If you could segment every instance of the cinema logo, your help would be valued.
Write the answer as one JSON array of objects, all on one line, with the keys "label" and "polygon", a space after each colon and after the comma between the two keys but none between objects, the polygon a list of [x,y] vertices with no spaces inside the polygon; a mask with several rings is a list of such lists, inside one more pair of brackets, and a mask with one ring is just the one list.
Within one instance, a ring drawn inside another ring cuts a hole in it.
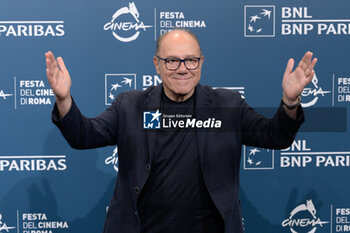
[{"label": "cinema logo", "polygon": [[302,98],[302,104],[301,102],[302,107],[309,107],[314,106],[317,102],[319,98],[320,97],[324,97],[326,93],[327,94],[331,93],[331,91],[324,91],[320,85],[319,86],[319,81],[315,73],[310,85],[313,87],[305,87],[301,94]]},{"label": "cinema logo", "polygon": [[44,171],[63,171],[67,169],[66,159],[66,155],[39,155],[17,156],[6,156],[0,155],[0,172],[21,172]]},{"label": "cinema logo", "polygon": [[302,204],[296,207],[290,212],[290,216],[282,222],[282,227],[289,227],[290,231],[293,233],[302,233],[300,232],[315,233],[318,228],[322,228],[324,224],[328,224],[330,222],[326,221],[322,221],[319,217],[316,216],[317,212],[315,207],[311,199],[306,201],[306,204]]},{"label": "cinema logo", "polygon": [[[123,7],[116,11],[113,15],[111,21],[104,25],[104,31],[111,30],[113,35],[117,39],[122,42],[130,42],[136,40],[139,36],[141,31],[145,31],[149,28],[154,27],[151,25],[145,25],[139,18],[140,16],[138,11],[134,2],[130,2],[128,7]],[[131,15],[132,17],[133,21],[129,21]]]},{"label": "cinema logo", "polygon": [[105,160],[105,164],[108,165],[110,164],[113,165],[114,170],[118,173],[118,147],[117,145],[113,151],[112,155],[106,158]]},{"label": "cinema logo", "polygon": [[7,224],[3,221],[2,217],[3,219],[1,212],[0,214],[0,233],[3,232],[11,232],[10,230],[16,229],[16,227],[11,227],[7,226]]},{"label": "cinema logo", "polygon": [[1,88],[0,90],[0,98],[3,98],[1,99],[5,100],[9,97],[14,95],[13,94],[5,93]]},{"label": "cinema logo", "polygon": [[290,147],[281,151],[280,162],[280,168],[294,168],[317,167],[324,167],[322,168],[331,167],[350,167],[350,151],[329,152],[319,151],[313,151],[307,144],[307,140],[303,139],[304,140],[298,140],[294,141]]},{"label": "cinema logo", "polygon": [[64,21],[0,21],[0,37],[61,37],[65,35],[64,26]]}]

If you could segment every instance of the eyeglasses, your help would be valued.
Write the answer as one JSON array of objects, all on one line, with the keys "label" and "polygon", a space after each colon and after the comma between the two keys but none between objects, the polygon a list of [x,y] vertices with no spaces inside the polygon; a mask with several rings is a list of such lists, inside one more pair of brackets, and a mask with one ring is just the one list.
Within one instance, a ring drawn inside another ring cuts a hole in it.
[{"label": "eyeglasses", "polygon": [[177,70],[180,66],[182,62],[184,63],[185,67],[189,70],[194,70],[198,68],[199,66],[200,57],[194,57],[182,59],[176,58],[162,58],[158,56],[155,56],[159,59],[164,61],[165,63],[165,65],[168,70],[173,71]]}]

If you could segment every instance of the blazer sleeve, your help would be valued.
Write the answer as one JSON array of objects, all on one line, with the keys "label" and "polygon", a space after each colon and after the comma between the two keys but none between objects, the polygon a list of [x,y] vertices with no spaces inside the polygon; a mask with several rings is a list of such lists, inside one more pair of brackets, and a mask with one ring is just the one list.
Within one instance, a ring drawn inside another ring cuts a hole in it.
[{"label": "blazer sleeve", "polygon": [[269,119],[258,113],[246,103],[244,99],[241,99],[240,108],[241,111],[240,114],[241,119],[242,141],[244,145],[272,149],[283,149],[289,147],[295,138],[297,132],[299,128],[304,121],[304,113],[300,105],[298,108],[297,111],[297,118],[293,119],[286,114],[281,103],[278,109],[273,118]]},{"label": "blazer sleeve", "polygon": [[61,119],[59,118],[59,114],[56,102],[53,110],[51,115],[52,121],[59,129],[64,137],[72,148],[79,149],[87,149],[101,147],[108,145],[115,145],[117,141],[118,119],[118,109],[120,104],[121,98],[117,98],[110,107],[98,116],[94,118],[89,118],[82,115],[75,102],[72,97],[72,105],[68,113]]}]

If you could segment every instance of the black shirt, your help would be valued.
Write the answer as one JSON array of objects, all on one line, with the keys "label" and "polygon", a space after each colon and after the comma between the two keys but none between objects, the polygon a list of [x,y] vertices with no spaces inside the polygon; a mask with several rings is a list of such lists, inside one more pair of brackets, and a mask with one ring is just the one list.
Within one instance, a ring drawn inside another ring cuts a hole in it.
[{"label": "black shirt", "polygon": [[[222,218],[213,203],[210,197],[204,182],[197,150],[197,141],[194,129],[162,129],[157,132],[156,152],[152,162],[152,169],[149,178],[138,199],[138,207],[141,224],[141,233],[224,233],[224,226]],[[168,115],[179,114],[194,114],[194,95],[184,102],[179,103],[171,101],[163,93],[161,112]]]}]

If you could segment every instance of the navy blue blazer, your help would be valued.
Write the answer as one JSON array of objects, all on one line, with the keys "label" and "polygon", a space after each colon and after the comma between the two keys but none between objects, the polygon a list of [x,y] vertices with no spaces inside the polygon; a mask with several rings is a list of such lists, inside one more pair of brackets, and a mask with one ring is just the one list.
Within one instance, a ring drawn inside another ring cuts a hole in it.
[{"label": "navy blue blazer", "polygon": [[[95,118],[87,118],[82,115],[74,102],[68,114],[62,119],[58,118],[57,106],[53,109],[52,119],[68,142],[73,148],[80,149],[94,148],[109,145],[118,145],[119,170],[114,191],[105,220],[104,233],[135,233],[140,232],[140,223],[137,207],[137,200],[143,188],[152,169],[152,161],[157,133],[153,130],[149,131],[143,129],[143,110],[159,109],[161,104],[162,85],[142,91],[137,90],[121,93],[111,107]],[[293,141],[297,131],[304,119],[301,106],[298,110],[298,116],[296,120],[290,118],[280,106],[272,119],[268,119],[259,114],[246,103],[239,93],[223,89],[213,89],[209,86],[197,85],[195,93],[195,108],[208,109],[224,109],[226,122],[230,129],[216,130],[203,130],[197,132],[197,138],[198,150],[202,172],[206,186],[212,199],[224,220],[226,233],[242,233],[242,219],[239,198],[239,174],[242,144],[264,148],[279,149],[288,147]]]}]

